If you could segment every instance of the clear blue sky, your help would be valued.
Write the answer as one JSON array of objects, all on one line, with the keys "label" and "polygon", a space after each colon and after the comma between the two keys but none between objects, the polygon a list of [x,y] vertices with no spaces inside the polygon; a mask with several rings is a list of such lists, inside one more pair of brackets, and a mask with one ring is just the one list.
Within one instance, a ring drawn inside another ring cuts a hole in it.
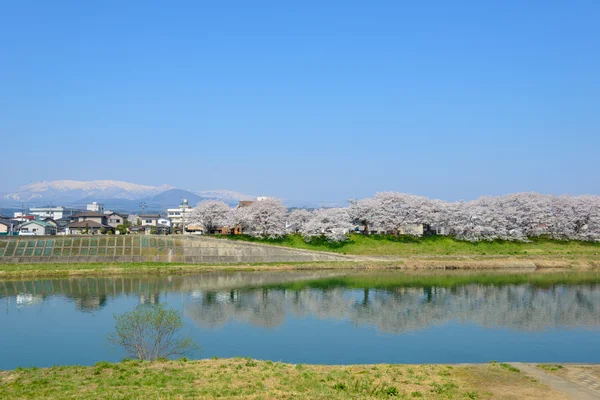
[{"label": "clear blue sky", "polygon": [[146,184],[171,184],[188,190],[229,189],[254,194],[273,195],[290,199],[333,200],[371,196],[375,191],[394,190],[447,199],[469,199],[481,195],[533,190],[547,193],[600,194],[600,1],[293,1],[223,1],[99,1],[4,1],[0,6],[0,138],[5,163],[16,153],[29,156],[15,162],[16,168],[0,167],[0,193],[37,180],[72,179],[114,179]]}]

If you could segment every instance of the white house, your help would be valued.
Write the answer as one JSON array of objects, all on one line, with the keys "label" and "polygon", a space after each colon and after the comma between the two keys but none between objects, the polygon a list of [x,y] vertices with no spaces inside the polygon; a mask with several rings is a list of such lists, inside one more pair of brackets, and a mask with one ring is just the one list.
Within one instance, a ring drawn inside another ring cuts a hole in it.
[{"label": "white house", "polygon": [[95,212],[104,213],[104,205],[97,202],[92,202],[91,204],[87,204],[86,209],[88,210],[86,211],[91,211]]},{"label": "white house", "polygon": [[172,226],[181,226],[184,218],[186,219],[186,222],[188,222],[186,216],[190,214],[192,207],[188,203],[188,199],[183,199],[182,203],[176,208],[171,208],[167,209],[167,217],[171,222]]},{"label": "white house", "polygon": [[65,217],[69,217],[77,213],[78,211],[74,209],[62,207],[56,206],[58,207],[34,207],[30,208],[30,214],[33,215],[38,219],[42,220],[46,218],[51,218],[54,220],[60,219]]}]

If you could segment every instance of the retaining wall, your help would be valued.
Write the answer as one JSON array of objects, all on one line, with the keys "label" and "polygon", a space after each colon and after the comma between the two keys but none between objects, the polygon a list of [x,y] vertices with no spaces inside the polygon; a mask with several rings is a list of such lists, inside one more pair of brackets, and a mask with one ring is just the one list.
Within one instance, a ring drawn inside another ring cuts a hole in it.
[{"label": "retaining wall", "polygon": [[0,263],[88,263],[133,262],[196,263],[239,263],[284,262],[336,261],[348,260],[351,258],[341,255],[251,243],[197,236],[169,236],[147,235],[107,236],[32,236],[0,237]]}]

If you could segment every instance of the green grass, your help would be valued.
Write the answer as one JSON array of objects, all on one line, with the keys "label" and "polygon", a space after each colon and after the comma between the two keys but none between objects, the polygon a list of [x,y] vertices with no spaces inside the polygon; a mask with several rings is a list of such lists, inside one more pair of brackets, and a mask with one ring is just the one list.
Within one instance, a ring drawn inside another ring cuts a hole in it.
[{"label": "green grass", "polygon": [[537,367],[544,370],[552,372],[557,371],[563,369],[563,366],[558,364],[538,364]]},{"label": "green grass", "polygon": [[[99,275],[136,274],[167,274],[190,273],[212,271],[222,271],[226,272],[245,271],[283,270],[298,269],[345,269],[362,268],[364,264],[359,264],[353,261],[335,262],[287,262],[265,263],[238,263],[216,264],[184,264],[157,262],[88,263],[76,263],[72,264],[66,263],[0,264],[0,278],[9,277],[54,276]],[[368,265],[384,268],[396,267],[402,264],[401,260],[392,262],[373,262]]]},{"label": "green grass", "polygon": [[531,255],[535,256],[544,255],[584,255],[593,256],[600,252],[600,242],[568,241],[561,241],[542,238],[535,238],[528,242],[501,241],[501,240],[472,243],[458,240],[445,236],[431,236],[425,237],[376,235],[368,236],[353,234],[346,242],[338,243],[331,243],[321,238],[315,238],[307,243],[300,235],[290,235],[276,239],[261,239],[243,235],[229,235],[217,236],[230,240],[247,241],[302,249],[358,255],[405,256],[486,255],[492,256],[505,255]]},{"label": "green grass", "polygon": [[552,393],[545,386],[533,382],[525,376],[508,371],[497,365],[448,366],[444,365],[368,365],[346,366],[295,365],[276,362],[238,358],[192,361],[187,360],[151,362],[126,361],[119,363],[99,362],[93,366],[86,367],[78,366],[18,369],[11,371],[0,371],[0,399],[40,399],[45,398],[76,399],[99,398],[123,399],[146,398],[160,399],[175,398],[312,399],[338,399],[359,398],[363,399],[418,398],[438,399],[457,398],[502,398],[507,392],[516,398],[529,398],[530,393],[552,399]]}]

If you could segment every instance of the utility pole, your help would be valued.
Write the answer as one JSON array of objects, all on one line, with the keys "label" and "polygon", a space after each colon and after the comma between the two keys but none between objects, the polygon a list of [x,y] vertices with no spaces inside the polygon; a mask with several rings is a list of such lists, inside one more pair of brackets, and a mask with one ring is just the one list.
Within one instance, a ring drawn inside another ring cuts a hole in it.
[{"label": "utility pole", "polygon": [[144,213],[144,209],[145,211],[146,204],[145,202],[141,202],[140,205],[142,213],[141,212],[142,216]]}]

